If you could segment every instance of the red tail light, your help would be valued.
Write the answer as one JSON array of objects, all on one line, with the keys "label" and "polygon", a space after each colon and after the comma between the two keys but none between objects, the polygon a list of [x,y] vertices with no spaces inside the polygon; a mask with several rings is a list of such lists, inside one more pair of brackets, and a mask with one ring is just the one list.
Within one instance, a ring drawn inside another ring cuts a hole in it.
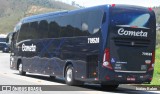
[{"label": "red tail light", "polygon": [[103,61],[103,65],[102,66],[112,70],[113,69],[110,63],[110,53],[109,48],[106,48],[104,52]]},{"label": "red tail light", "polygon": [[153,70],[154,66],[155,58],[155,51],[153,51],[152,54],[152,60],[150,66],[148,70],[149,71]]}]

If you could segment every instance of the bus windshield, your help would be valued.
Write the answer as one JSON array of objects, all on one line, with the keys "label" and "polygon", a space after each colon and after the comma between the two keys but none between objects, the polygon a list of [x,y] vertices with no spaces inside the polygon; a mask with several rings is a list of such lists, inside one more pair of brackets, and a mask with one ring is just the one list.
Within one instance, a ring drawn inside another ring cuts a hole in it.
[{"label": "bus windshield", "polygon": [[139,9],[139,11],[131,9],[124,9],[114,8],[111,15],[112,15],[112,19],[111,22],[112,26],[118,26],[131,27],[144,28],[144,29],[150,27],[150,24],[149,24],[151,16],[149,13],[149,12],[142,10],[144,11],[140,11]]},{"label": "bus windshield", "polygon": [[6,38],[0,38],[0,42],[6,42]]}]

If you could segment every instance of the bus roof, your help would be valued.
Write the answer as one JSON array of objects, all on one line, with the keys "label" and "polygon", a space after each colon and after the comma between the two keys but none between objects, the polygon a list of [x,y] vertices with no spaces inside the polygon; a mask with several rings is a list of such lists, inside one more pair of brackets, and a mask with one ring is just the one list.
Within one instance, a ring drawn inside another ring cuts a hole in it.
[{"label": "bus roof", "polygon": [[83,12],[95,9],[101,8],[107,6],[105,5],[100,5],[102,6],[98,6],[87,8],[78,9],[69,11],[65,10],[64,11],[52,12],[41,14],[31,16],[23,18],[21,21],[24,22],[28,22],[30,20],[39,18],[51,16],[55,16],[59,15],[60,16],[66,14],[70,14],[74,13],[72,14],[79,12]]},{"label": "bus roof", "polygon": [[107,4],[105,5],[96,6],[92,7],[79,9],[68,11],[67,10],[65,11],[52,12],[41,14],[31,16],[23,18],[21,21],[23,23],[32,21],[33,19],[37,19],[45,17],[54,16],[58,16],[56,15],[61,16],[63,16],[65,14],[73,14],[78,12],[78,13],[87,11],[91,10],[100,9],[106,8],[109,7],[107,8],[111,7],[115,7],[115,6],[120,8],[124,8],[139,9],[147,9],[147,8],[139,6],[129,5],[118,4],[114,5],[116,4],[109,5],[111,4]]}]

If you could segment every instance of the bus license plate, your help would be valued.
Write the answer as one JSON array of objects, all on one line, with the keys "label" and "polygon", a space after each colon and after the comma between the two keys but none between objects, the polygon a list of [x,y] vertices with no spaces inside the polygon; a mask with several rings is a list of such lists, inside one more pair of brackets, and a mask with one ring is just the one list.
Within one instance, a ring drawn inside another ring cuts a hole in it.
[{"label": "bus license plate", "polygon": [[135,78],[127,78],[127,81],[135,81]]}]

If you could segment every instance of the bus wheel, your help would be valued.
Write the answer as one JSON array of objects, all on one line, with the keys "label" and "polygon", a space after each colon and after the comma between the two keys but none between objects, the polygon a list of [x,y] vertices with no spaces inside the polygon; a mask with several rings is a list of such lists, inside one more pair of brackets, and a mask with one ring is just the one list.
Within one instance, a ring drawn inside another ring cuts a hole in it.
[{"label": "bus wheel", "polygon": [[25,75],[26,73],[25,71],[24,73],[22,66],[23,68],[23,64],[21,62],[18,67],[19,73],[21,75]]},{"label": "bus wheel", "polygon": [[111,91],[117,89],[119,85],[105,85],[101,84],[101,88],[104,90],[108,90]]},{"label": "bus wheel", "polygon": [[65,80],[67,85],[75,85],[74,73],[74,69],[72,65],[68,65],[65,71]]}]

